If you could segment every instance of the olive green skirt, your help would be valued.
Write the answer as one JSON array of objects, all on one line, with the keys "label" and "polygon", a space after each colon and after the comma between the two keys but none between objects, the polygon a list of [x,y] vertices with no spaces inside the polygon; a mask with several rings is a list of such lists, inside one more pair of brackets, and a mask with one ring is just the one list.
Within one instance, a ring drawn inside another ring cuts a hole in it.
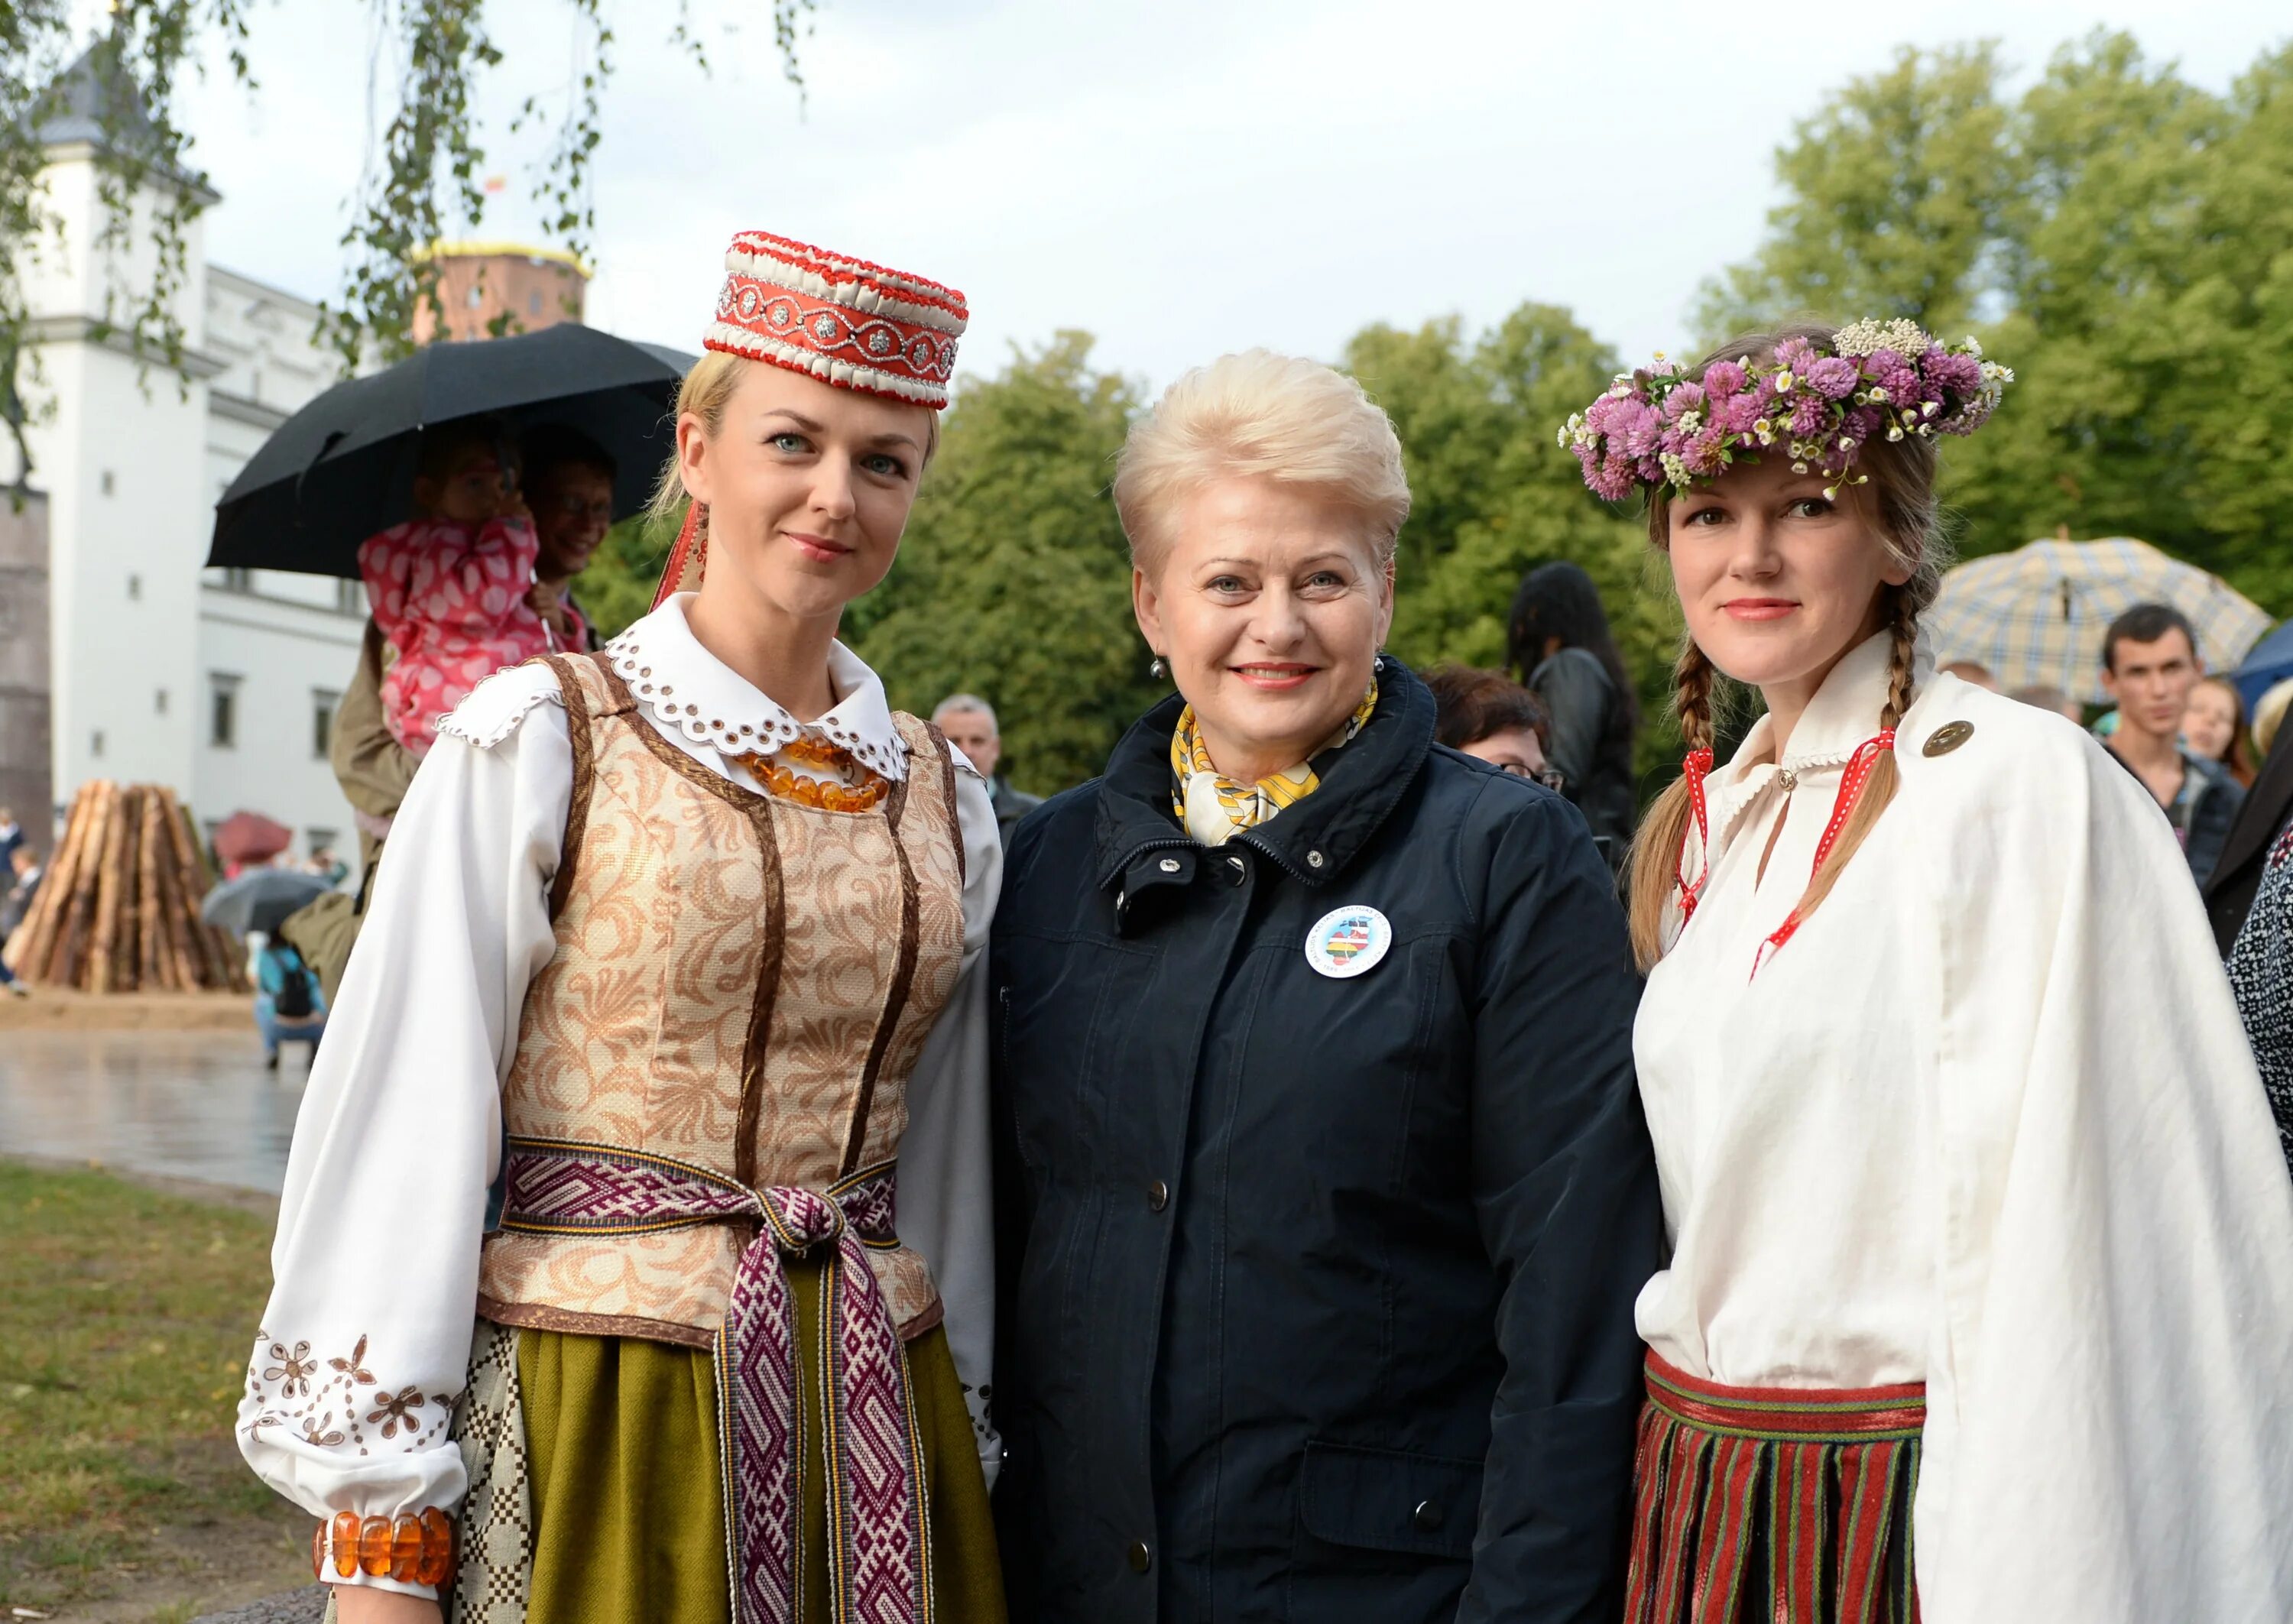
[{"label": "olive green skirt", "polygon": [[[526,1329],[519,1333],[516,1357],[530,1477],[531,1537],[527,1619],[533,1624],[628,1620],[656,1624],[730,1624],[730,1592],[712,1353],[642,1340]],[[913,1404],[926,1463],[934,1617],[943,1624],[1002,1624],[1006,1615],[994,1533],[973,1428],[944,1332],[937,1328],[905,1345]],[[803,1592],[797,1617],[809,1624],[831,1624],[824,1465],[810,1447],[799,1465]],[[822,1387],[813,1366],[821,1305],[820,1267],[798,1263],[789,1271],[800,1325],[797,1343],[806,1440],[824,1436]]]}]

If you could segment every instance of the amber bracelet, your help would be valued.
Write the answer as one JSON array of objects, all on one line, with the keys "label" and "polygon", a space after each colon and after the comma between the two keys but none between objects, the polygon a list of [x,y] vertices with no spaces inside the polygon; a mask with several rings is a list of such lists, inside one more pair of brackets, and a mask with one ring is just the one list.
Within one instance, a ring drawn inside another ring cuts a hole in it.
[{"label": "amber bracelet", "polygon": [[340,1512],[314,1529],[312,1549],[314,1575],[320,1580],[349,1579],[361,1571],[371,1577],[387,1577],[398,1582],[444,1587],[453,1571],[453,1526],[446,1514],[433,1507],[394,1519]]}]

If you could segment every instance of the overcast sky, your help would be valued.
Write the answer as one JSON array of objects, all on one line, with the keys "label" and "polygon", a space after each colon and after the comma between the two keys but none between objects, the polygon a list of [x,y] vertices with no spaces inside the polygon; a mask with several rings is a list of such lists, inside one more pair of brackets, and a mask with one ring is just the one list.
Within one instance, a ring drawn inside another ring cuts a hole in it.
[{"label": "overcast sky", "polygon": [[[823,0],[805,50],[808,105],[782,82],[766,28],[727,34],[724,20],[764,12],[763,0],[693,0],[716,66],[707,77],[659,37],[670,7],[650,0],[606,0],[621,34],[596,179],[594,325],[692,348],[711,305],[730,233],[759,226],[942,279],[966,291],[974,313],[962,367],[980,374],[1064,327],[1096,334],[1101,360],[1160,385],[1187,366],[1254,343],[1328,358],[1364,323],[1414,324],[1452,311],[1479,325],[1528,298],[1564,304],[1629,356],[1681,343],[1698,282],[1754,246],[1773,196],[1770,152],[1830,87],[1885,66],[1894,47],[1997,36],[2026,77],[2061,44],[2100,24],[2132,29],[2151,53],[2217,89],[2293,30],[2283,0],[2095,4],[2024,0],[1773,8],[1647,0],[1636,5],[1446,0]],[[337,286],[342,226],[395,71],[386,53],[377,78],[371,8],[361,0],[257,0],[254,98],[215,77],[188,98],[197,158],[224,198],[206,222],[209,259],[313,298]],[[563,0],[497,0],[489,13],[509,61],[481,89],[488,110],[504,116],[531,90],[559,96],[579,60]],[[486,169],[507,179],[482,234],[531,236],[525,161],[535,147],[500,134]],[[1795,12],[1820,22],[1796,33],[1778,20]]]}]

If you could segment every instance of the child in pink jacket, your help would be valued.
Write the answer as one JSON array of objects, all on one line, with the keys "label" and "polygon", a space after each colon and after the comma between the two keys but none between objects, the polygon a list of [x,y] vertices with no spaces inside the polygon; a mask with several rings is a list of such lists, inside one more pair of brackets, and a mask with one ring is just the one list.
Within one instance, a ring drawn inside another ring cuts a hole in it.
[{"label": "child in pink jacket", "polygon": [[495,425],[479,423],[429,432],[414,490],[419,518],[373,535],[360,545],[359,562],[376,623],[398,656],[380,681],[385,723],[396,741],[417,756],[427,755],[439,721],[490,674],[552,650],[552,634],[530,602],[539,542],[517,487],[515,458]]}]

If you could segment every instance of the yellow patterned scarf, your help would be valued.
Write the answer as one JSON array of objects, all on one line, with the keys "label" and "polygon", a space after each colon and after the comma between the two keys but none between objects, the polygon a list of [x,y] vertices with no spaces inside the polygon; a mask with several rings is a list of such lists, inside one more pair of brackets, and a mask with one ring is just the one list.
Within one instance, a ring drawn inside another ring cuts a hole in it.
[{"label": "yellow patterned scarf", "polygon": [[1301,764],[1247,786],[1217,773],[1199,731],[1195,713],[1190,704],[1184,709],[1174,731],[1171,756],[1173,777],[1173,809],[1189,835],[1204,844],[1219,846],[1240,830],[1252,828],[1316,791],[1321,783],[1310,764],[1311,758],[1350,742],[1366,723],[1377,705],[1379,689],[1373,679],[1360,704],[1340,728]]}]

